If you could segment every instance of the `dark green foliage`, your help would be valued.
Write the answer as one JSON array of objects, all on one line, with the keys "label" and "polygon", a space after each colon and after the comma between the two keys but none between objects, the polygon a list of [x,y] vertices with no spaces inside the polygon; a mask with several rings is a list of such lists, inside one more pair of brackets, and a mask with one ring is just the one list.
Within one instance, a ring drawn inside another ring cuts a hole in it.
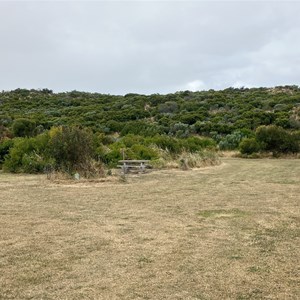
[{"label": "dark green foliage", "polygon": [[145,138],[141,136],[137,135],[129,134],[126,136],[122,137],[121,141],[124,146],[128,148],[129,148],[136,144],[144,144]]},{"label": "dark green foliage", "polygon": [[[37,172],[42,169],[44,164],[51,164],[56,168],[72,170],[84,165],[92,158],[101,160],[109,165],[116,165],[118,160],[122,159],[123,151],[127,158],[157,159],[160,150],[166,150],[174,157],[184,151],[196,152],[206,148],[214,148],[217,142],[222,150],[237,149],[238,145],[246,152],[256,151],[258,142],[261,150],[276,153],[299,152],[299,133],[291,131],[300,129],[300,88],[296,86],[284,86],[272,88],[229,88],[222,91],[211,90],[195,92],[185,91],[164,95],[154,94],[149,96],[132,93],[122,96],[115,96],[103,94],[74,91],[63,93],[54,93],[50,89],[35,90],[19,89],[8,92],[0,91],[0,158],[6,169],[16,172],[23,171]],[[2,142],[13,135],[17,138],[9,142]],[[256,135],[256,142],[252,139]],[[49,130],[53,127],[59,128]]]},{"label": "dark green foliage", "polygon": [[256,139],[254,138],[245,138],[240,142],[239,147],[240,151],[242,154],[246,154],[248,155],[259,152],[260,150],[260,146]]},{"label": "dark green foliage", "polygon": [[42,156],[34,152],[28,153],[30,154],[24,153],[24,154],[22,158],[22,164],[21,171],[25,173],[41,173],[45,171],[47,167],[52,166],[54,165],[54,161],[50,159],[46,159]]},{"label": "dark green foliage", "polygon": [[158,105],[158,112],[161,113],[174,113],[178,110],[178,106],[176,102],[172,101],[168,101],[164,103]]},{"label": "dark green foliage", "polygon": [[[99,155],[99,157],[103,163],[104,163],[110,167],[116,167],[118,163],[118,161],[123,159],[122,151],[119,149],[113,149],[108,152],[104,153],[101,155]],[[126,154],[125,158],[128,158],[128,151],[129,153],[128,149],[125,153]]]},{"label": "dark green foliage", "polygon": [[300,144],[300,130],[296,131],[291,133],[293,139],[299,142]]},{"label": "dark green foliage", "polygon": [[245,129],[243,130],[238,130],[234,131],[232,134],[226,135],[224,138],[223,137],[219,143],[219,146],[220,150],[232,150],[237,149],[239,145],[242,140],[243,139],[250,136],[253,136],[253,133],[249,130]]},{"label": "dark green foliage", "polygon": [[155,145],[161,149],[170,151],[172,153],[179,153],[181,149],[181,146],[179,140],[165,135],[156,135],[156,136],[149,138],[148,137],[145,141],[146,145],[151,145],[151,144]]},{"label": "dark green foliage", "polygon": [[195,137],[191,137],[184,139],[181,140],[182,149],[184,149],[188,152],[192,152],[191,153],[203,150],[203,149],[208,148],[214,149],[216,146],[216,145],[215,141],[209,138],[201,138],[197,137],[193,136]]},{"label": "dark green foliage", "polygon": [[[220,91],[211,90],[207,91],[192,92],[186,91],[165,95],[154,94],[149,96],[132,93],[124,96],[119,96],[73,91],[65,93],[54,93],[50,89],[36,90],[19,89],[8,92],[0,92],[0,124],[12,129],[11,120],[26,119],[36,123],[36,126],[42,125],[44,129],[60,125],[89,127],[95,132],[111,133],[118,132],[124,136],[130,133],[145,136],[154,136],[158,134],[171,134],[178,137],[190,136],[196,133],[200,135],[211,136],[211,132],[217,132],[222,135],[232,134],[236,130],[245,128],[254,131],[258,126],[275,124],[287,129],[299,129],[299,110],[300,88],[293,85],[273,88],[262,88],[240,89],[230,88]],[[15,128],[15,136],[31,136],[35,133],[30,123],[27,127],[24,122],[18,125],[22,128]]]},{"label": "dark green foliage", "polygon": [[156,124],[151,124],[140,121],[136,121],[134,122],[130,121],[123,124],[123,126],[120,132],[122,136],[126,136],[127,134],[131,134],[147,136],[154,136],[154,135],[162,133],[162,129]]},{"label": "dark green foliage", "polygon": [[124,124],[122,122],[118,122],[114,120],[108,120],[106,123],[106,125],[109,130],[109,132],[121,132],[122,128],[123,130]]},{"label": "dark green foliage", "polygon": [[42,172],[46,165],[53,162],[44,155],[47,149],[48,139],[48,135],[44,134],[33,138],[27,138],[29,137],[21,138],[15,138],[13,142],[13,146],[9,148],[9,153],[5,157],[3,168],[6,171],[13,172],[18,173],[16,172],[35,173]]},{"label": "dark green foliage", "polygon": [[92,135],[89,131],[75,127],[71,127],[63,126],[64,127],[52,128],[49,134],[50,138],[48,148],[48,152],[49,156],[55,159],[56,168],[69,172],[82,168],[87,165],[89,161],[93,155],[93,140]]},{"label": "dark green foliage", "polygon": [[179,122],[180,123],[175,123],[170,127],[169,132],[170,135],[173,135],[180,138],[184,138],[189,136],[191,130],[189,125]]},{"label": "dark green foliage", "polygon": [[141,159],[154,160],[160,157],[160,150],[166,150],[171,155],[175,156],[183,152],[190,152],[192,153],[200,151],[206,148],[215,149],[216,144],[212,139],[208,138],[191,137],[183,139],[176,138],[165,135],[159,135],[152,137],[144,137],[130,134],[124,137],[122,137],[117,141],[111,144],[107,145],[102,144],[97,147],[97,157],[110,166],[116,166],[119,160],[123,159],[123,152],[126,159]]},{"label": "dark green foliage", "polygon": [[143,159],[152,160],[158,158],[159,154],[157,150],[153,148],[154,143],[150,142],[149,138],[145,138],[141,136],[129,135],[122,138],[118,141],[108,146],[110,147],[100,146],[97,150],[97,155],[102,161],[110,166],[116,166],[119,160],[123,159],[123,154],[125,159]]},{"label": "dark green foliage", "polygon": [[263,150],[267,151],[271,151],[275,153],[286,153],[290,152],[294,153],[299,152],[299,142],[292,134],[280,127],[273,125],[268,126],[262,126],[256,129],[256,138],[260,145]]},{"label": "dark green foliage", "polygon": [[12,172],[19,172],[34,173],[43,172],[45,168],[48,168],[65,171],[70,173],[76,170],[81,170],[87,168],[91,159],[94,155],[92,134],[86,130],[75,127],[54,127],[48,132],[46,132],[35,137],[16,138],[7,144],[2,143],[3,147],[2,152],[5,153],[3,166],[4,170]]},{"label": "dark green foliage", "polygon": [[115,137],[111,135],[107,135],[103,133],[98,134],[100,135],[95,135],[94,137],[96,140],[96,144],[99,144],[108,145],[113,143],[116,142],[116,138]]},{"label": "dark green foliage", "polygon": [[13,135],[16,137],[29,137],[33,136],[35,132],[36,124],[34,121],[28,119],[22,118],[18,119],[17,119],[13,122],[12,127]]},{"label": "dark green foliage", "polygon": [[144,145],[138,144],[134,144],[131,148],[132,153],[130,157],[128,158],[133,159],[143,159],[150,160],[157,159],[159,156],[158,152],[154,149],[149,147],[147,147]]}]

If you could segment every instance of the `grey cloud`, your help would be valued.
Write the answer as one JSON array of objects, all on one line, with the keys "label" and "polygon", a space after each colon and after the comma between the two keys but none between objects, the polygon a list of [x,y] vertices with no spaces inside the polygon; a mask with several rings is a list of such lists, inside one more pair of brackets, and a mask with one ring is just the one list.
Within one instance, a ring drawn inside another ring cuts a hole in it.
[{"label": "grey cloud", "polygon": [[294,2],[148,2],[44,2],[0,2],[0,64],[1,72],[0,89],[10,89],[19,87],[34,88],[53,88],[56,92],[75,89],[115,94],[124,94],[128,92],[153,93],[161,93],[174,92],[180,89],[217,89],[235,85],[258,86],[269,86],[283,84],[299,84],[299,52],[300,48],[299,35],[300,21],[297,15],[300,7],[300,3]]}]

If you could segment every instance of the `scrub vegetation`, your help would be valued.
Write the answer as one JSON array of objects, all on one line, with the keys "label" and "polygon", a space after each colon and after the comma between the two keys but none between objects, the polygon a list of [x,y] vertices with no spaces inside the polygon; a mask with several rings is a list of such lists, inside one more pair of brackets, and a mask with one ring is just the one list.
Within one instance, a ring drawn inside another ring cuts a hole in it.
[{"label": "scrub vegetation", "polygon": [[204,151],[227,150],[239,150],[243,156],[257,157],[262,153],[269,153],[275,157],[300,151],[300,88],[296,86],[280,86],[273,88],[230,88],[219,91],[212,90],[195,92],[183,91],[165,95],[155,94],[150,95],[128,94],[122,96],[74,91],[62,93],[54,93],[50,89],[35,90],[19,89],[12,91],[1,91],[0,96],[0,163],[6,171],[17,172],[37,173],[47,169],[62,170],[69,173],[80,172],[84,174],[92,174],[95,168],[114,167],[123,156],[129,159],[145,159],[153,161],[157,166],[162,159],[162,154],[168,152],[173,161],[180,161],[183,153],[200,157]]}]

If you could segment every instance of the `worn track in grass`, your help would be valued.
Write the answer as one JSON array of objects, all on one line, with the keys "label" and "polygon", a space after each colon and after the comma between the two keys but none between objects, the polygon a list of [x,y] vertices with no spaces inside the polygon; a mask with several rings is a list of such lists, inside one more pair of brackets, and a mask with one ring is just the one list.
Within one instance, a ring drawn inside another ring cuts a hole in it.
[{"label": "worn track in grass", "polygon": [[258,160],[224,159],[222,166],[189,171],[170,170],[129,177],[127,183],[113,182],[52,183],[43,176],[29,176],[0,174],[0,299],[300,299],[300,263],[300,160],[280,160],[270,159]]}]

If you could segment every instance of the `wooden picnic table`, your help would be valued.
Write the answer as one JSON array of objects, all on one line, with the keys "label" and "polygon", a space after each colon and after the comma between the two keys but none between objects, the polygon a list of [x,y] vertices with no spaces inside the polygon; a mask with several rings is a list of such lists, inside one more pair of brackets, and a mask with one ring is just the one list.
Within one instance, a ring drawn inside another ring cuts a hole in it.
[{"label": "wooden picnic table", "polygon": [[142,172],[145,172],[145,169],[150,166],[148,164],[149,160],[120,160],[118,163],[122,165],[119,165],[124,173],[124,174],[129,172],[130,169],[133,169],[138,170]]}]

